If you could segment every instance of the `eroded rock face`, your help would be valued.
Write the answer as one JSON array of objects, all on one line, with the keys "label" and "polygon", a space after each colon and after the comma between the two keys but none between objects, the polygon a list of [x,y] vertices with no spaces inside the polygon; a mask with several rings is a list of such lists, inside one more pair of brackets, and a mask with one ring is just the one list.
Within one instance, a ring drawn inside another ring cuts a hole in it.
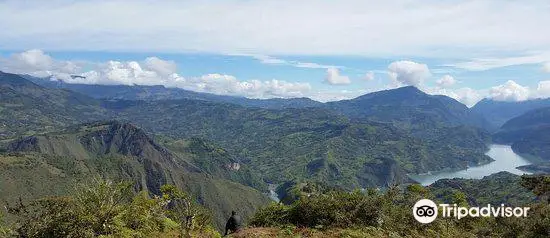
[{"label": "eroded rock face", "polygon": [[7,147],[7,151],[10,152],[40,152],[39,143],[39,142],[38,138],[34,136],[30,136],[14,142],[10,143]]}]

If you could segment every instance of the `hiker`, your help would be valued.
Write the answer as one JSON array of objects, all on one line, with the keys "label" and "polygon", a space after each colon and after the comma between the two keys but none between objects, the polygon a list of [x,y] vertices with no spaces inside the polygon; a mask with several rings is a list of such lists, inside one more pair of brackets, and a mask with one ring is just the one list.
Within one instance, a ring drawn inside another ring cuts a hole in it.
[{"label": "hiker", "polygon": [[237,232],[241,229],[242,223],[241,217],[234,211],[232,211],[232,215],[231,216],[226,223],[225,234],[224,236],[226,236],[231,233],[228,232],[235,233]]}]

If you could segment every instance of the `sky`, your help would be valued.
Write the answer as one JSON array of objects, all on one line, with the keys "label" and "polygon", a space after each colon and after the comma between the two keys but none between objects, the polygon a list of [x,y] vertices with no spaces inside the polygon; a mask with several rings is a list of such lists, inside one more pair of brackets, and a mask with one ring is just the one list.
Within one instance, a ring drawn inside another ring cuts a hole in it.
[{"label": "sky", "polygon": [[0,70],[66,81],[70,83],[163,85],[197,91],[254,98],[273,98],[308,97],[322,102],[352,98],[366,93],[410,85],[415,86],[427,93],[447,95],[469,106],[484,98],[502,101],[517,101],[550,97],[550,33],[547,29],[550,21],[550,1],[544,0],[400,0],[386,1],[352,0],[329,1],[317,0],[216,0],[186,1],[116,0],[112,1],[82,0],[20,1],[0,0]]}]

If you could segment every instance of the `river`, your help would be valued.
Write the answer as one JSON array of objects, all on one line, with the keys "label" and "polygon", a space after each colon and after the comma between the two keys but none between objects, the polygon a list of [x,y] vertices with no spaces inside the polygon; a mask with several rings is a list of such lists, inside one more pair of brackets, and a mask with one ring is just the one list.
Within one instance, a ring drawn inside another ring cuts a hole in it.
[{"label": "river", "polygon": [[507,171],[514,174],[520,175],[529,173],[518,169],[515,167],[532,164],[529,161],[513,152],[510,146],[493,144],[487,153],[494,161],[484,165],[472,167],[463,170],[453,171],[434,172],[426,174],[414,175],[409,175],[409,177],[425,186],[429,185],[440,179],[451,178],[460,178],[479,179],[492,174],[503,171]]}]

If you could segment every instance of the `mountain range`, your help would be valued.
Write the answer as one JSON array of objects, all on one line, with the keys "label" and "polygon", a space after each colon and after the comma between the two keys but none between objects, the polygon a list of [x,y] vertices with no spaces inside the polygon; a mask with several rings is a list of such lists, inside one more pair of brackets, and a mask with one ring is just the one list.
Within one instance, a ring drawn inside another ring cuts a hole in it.
[{"label": "mountain range", "polygon": [[483,99],[474,106],[471,110],[476,113],[485,117],[488,122],[491,123],[493,128],[496,129],[500,128],[503,125],[509,120],[513,118],[517,117],[529,111],[540,108],[546,107],[550,107],[550,99],[538,99],[515,102],[503,101],[497,101],[490,99]]},{"label": "mountain range", "polygon": [[[186,150],[185,146],[175,153],[158,144],[139,128],[131,124],[114,121],[105,121],[74,126],[61,131],[26,137],[11,142],[7,147],[7,152],[0,155],[0,186],[1,190],[0,199],[13,202],[20,197],[28,199],[70,193],[73,185],[96,177],[134,182],[136,191],[144,190],[160,196],[160,187],[165,184],[173,184],[192,195],[204,205],[214,212],[217,224],[221,227],[227,215],[233,210],[239,211],[244,217],[248,217],[260,206],[267,204],[268,199],[259,191],[231,180],[235,177],[247,177],[248,170],[232,167],[233,162],[220,160],[206,161],[199,163],[191,158],[200,157],[204,160],[210,159],[202,154],[210,152],[202,150],[206,145],[196,146],[194,150]],[[224,175],[219,172],[214,176],[209,172],[214,166],[219,171],[224,170]]]},{"label": "mountain range", "polygon": [[[513,144],[515,150],[541,157],[547,156],[542,132],[546,130],[548,114],[545,108],[526,113],[499,126],[481,106],[489,107],[486,101],[471,109],[449,97],[429,95],[412,86],[367,94],[354,99],[323,103],[304,98],[288,99],[255,99],[199,93],[182,89],[159,86],[91,85],[74,84],[0,72],[0,169],[2,199],[14,199],[19,196],[33,198],[49,195],[61,195],[69,192],[72,183],[96,176],[135,181],[136,191],[144,189],[156,195],[161,184],[173,184],[191,193],[202,204],[210,208],[215,214],[217,225],[221,227],[225,216],[233,209],[241,211],[246,217],[267,202],[268,185],[309,181],[348,190],[370,187],[386,187],[393,184],[414,183],[406,174],[451,169],[460,169],[492,161],[486,154],[491,141]],[[516,108],[505,116],[520,115],[524,112]]]}]

